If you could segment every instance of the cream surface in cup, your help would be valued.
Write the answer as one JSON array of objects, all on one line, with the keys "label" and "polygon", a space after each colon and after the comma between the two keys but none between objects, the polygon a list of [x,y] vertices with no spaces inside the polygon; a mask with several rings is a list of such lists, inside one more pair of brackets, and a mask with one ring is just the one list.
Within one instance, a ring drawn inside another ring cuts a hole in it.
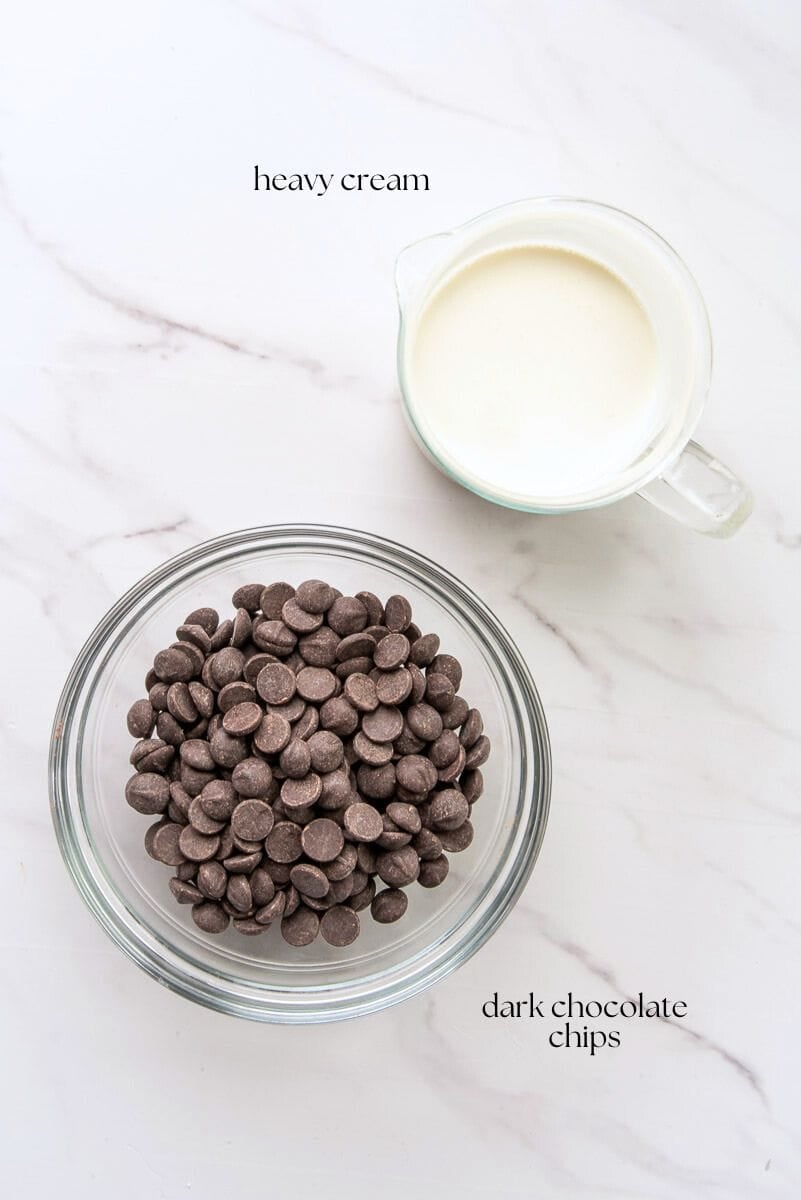
[{"label": "cream surface in cup", "polygon": [[631,289],[605,266],[576,251],[540,244],[519,244],[480,255],[448,274],[433,291],[419,313],[410,356],[410,382],[416,417],[428,444],[457,471],[489,490],[542,499],[583,492],[613,479],[644,454],[667,422],[669,403],[660,379],[658,340],[646,311]]}]

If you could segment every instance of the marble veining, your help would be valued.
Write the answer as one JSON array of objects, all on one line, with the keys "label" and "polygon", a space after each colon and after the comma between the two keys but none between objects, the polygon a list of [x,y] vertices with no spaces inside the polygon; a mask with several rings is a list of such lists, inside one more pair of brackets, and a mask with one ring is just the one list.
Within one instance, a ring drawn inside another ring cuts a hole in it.
[{"label": "marble veining", "polygon": [[[536,925],[540,934],[566,954],[578,961],[589,973],[602,981],[613,992],[624,999],[633,1000],[631,993],[623,989],[612,971],[598,963],[587,949],[555,933],[546,917],[539,913],[533,913]],[[719,1045],[715,1041],[693,1029],[685,1020],[675,1021],[660,1016],[653,1019],[662,1021],[670,1028],[683,1034],[718,1055],[735,1070],[756,1093],[764,1106],[769,1109],[767,1097],[755,1072],[736,1055]]]},{"label": "marble veining", "polygon": [[48,257],[51,263],[90,298],[110,306],[120,314],[134,321],[157,327],[162,333],[183,335],[204,340],[217,347],[266,362],[278,361],[285,365],[296,367],[314,376],[323,376],[327,372],[324,363],[305,357],[296,358],[279,349],[267,351],[257,349],[195,324],[187,323],[146,308],[116,295],[89,278],[63,258],[53,246],[41,240],[34,232],[29,223],[15,207],[9,197],[5,183],[0,175],[0,194],[3,206],[32,245]]},{"label": "marble veining", "polygon": [[[801,1192],[801,1064],[796,1026],[801,967],[798,873],[801,759],[798,682],[801,669],[800,278],[801,184],[796,145],[801,89],[801,9],[792,4],[677,0],[516,0],[368,5],[365,0],[215,0],[57,6],[36,0],[17,9],[0,48],[0,240],[4,300],[0,339],[0,544],[5,688],[0,703],[7,856],[0,888],[4,919],[4,1181],[15,1196],[214,1198],[242,1189],[349,1200],[366,1179],[392,1200],[421,1187],[444,1198],[796,1199]],[[124,960],[91,919],[63,870],[46,807],[45,766],[53,708],[77,650],[119,595],[167,558],[206,538],[254,524],[310,521],[364,528],[414,546],[472,585],[506,625],[532,669],[549,719],[555,771],[550,826],[521,903],[475,958],[428,994],[366,1021],[304,1030],[264,1028],[220,1018],[167,993]],[[758,507],[734,541],[716,544],[675,526],[638,500],[551,520],[490,506],[439,475],[407,437],[397,398],[393,262],[400,248],[505,201],[540,194],[586,195],[636,213],[674,244],[701,284],[716,341],[713,387],[697,438],[752,483]],[[667,995],[687,1001],[687,1019],[630,1022],[618,1049],[550,1049],[538,1023],[484,1017],[487,998]],[[253,162],[273,171],[427,171],[429,193],[269,197],[252,191]]]}]

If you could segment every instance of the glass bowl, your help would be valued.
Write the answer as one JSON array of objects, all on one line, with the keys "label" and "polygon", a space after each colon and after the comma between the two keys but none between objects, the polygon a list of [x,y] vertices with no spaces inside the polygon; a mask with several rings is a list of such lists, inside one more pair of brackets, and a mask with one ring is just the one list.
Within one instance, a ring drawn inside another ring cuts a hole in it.
[{"label": "glass bowl", "polygon": [[[544,713],[528,668],[507,632],[482,602],[453,576],[412,550],[373,535],[337,528],[304,525],[263,527],[232,533],[198,546],[168,561],[128,591],[101,621],[81,651],[65,685],[55,718],[50,759],[51,807],[58,841],[68,870],[90,910],[117,945],[150,975],[185,997],[219,1011],[260,1021],[307,1023],[352,1017],[381,1009],[421,992],[462,965],[496,930],[521,893],[536,860],[545,829],[550,791],[550,752]],[[443,649],[459,658],[464,668],[463,693],[481,712],[494,749],[484,769],[485,789],[473,812],[475,837],[469,849],[451,856],[448,879],[437,889],[410,888],[407,914],[393,925],[378,925],[363,911],[361,936],[347,949],[330,948],[321,938],[302,950],[288,946],[274,927],[257,939],[229,929],[218,938],[204,934],[194,926],[188,906],[177,905],[168,888],[170,869],[148,858],[142,838],[152,820],[133,811],[123,799],[132,743],[124,720],[131,702],[143,694],[143,680],[155,653],[173,640],[175,628],[192,608],[208,604],[228,613],[232,590],[245,582],[284,579],[297,583],[308,577],[322,577],[347,594],[367,588],[383,599],[398,591],[408,596],[421,629],[439,633]]]}]

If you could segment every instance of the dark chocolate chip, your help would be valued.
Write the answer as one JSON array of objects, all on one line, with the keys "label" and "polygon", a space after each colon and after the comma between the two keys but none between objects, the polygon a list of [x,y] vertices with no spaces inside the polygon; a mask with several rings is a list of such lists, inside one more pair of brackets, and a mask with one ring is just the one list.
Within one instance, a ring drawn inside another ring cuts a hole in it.
[{"label": "dark chocolate chip", "polygon": [[207,933],[217,934],[223,932],[228,926],[230,918],[220,905],[212,901],[204,901],[193,906],[192,911],[192,917],[199,928]]},{"label": "dark chocolate chip", "polygon": [[434,794],[430,802],[431,823],[434,829],[451,830],[456,829],[469,817],[469,805],[462,792],[457,789],[448,789]]},{"label": "dark chocolate chip", "polygon": [[337,634],[344,638],[364,630],[368,623],[368,615],[366,607],[360,600],[353,596],[339,596],[335,600],[327,613],[327,623]]},{"label": "dark chocolate chip", "polygon": [[133,704],[127,713],[127,727],[131,736],[138,738],[148,738],[153,728],[156,717],[155,711],[149,699],[140,699]]},{"label": "dark chocolate chip", "polygon": [[401,595],[393,595],[387,601],[385,605],[384,622],[391,632],[404,632],[408,627],[411,621],[412,611],[409,601]]},{"label": "dark chocolate chip", "polygon": [[259,728],[253,735],[253,743],[256,748],[267,754],[278,754],[289,742],[291,735],[291,726],[286,717],[273,713],[267,713],[264,717]]},{"label": "dark chocolate chip", "polygon": [[426,756],[414,754],[401,757],[396,766],[396,777],[401,786],[416,794],[426,794],[437,784],[437,771],[433,763]]},{"label": "dark chocolate chip", "polygon": [[266,839],[266,848],[269,858],[278,863],[284,864],[294,862],[302,855],[301,828],[292,821],[277,822]]},{"label": "dark chocolate chip", "polygon": [[371,767],[365,764],[359,767],[357,773],[357,783],[359,791],[370,799],[378,799],[387,800],[394,794],[396,786],[396,772],[393,762],[381,767]]},{"label": "dark chocolate chip", "polygon": [[224,828],[225,822],[210,817],[202,806],[202,794],[192,799],[188,812],[189,823],[199,832],[207,836],[218,834]]},{"label": "dark chocolate chip", "polygon": [[449,863],[446,855],[441,855],[437,858],[421,862],[418,878],[419,884],[427,889],[439,886],[446,878],[449,868]]},{"label": "dark chocolate chip", "polygon": [[323,620],[323,616],[303,609],[296,598],[291,598],[283,605],[281,613],[282,619],[286,626],[297,634],[307,634],[321,627]]},{"label": "dark chocolate chip", "polygon": [[474,836],[474,827],[469,819],[463,822],[459,827],[453,830],[441,829],[437,835],[441,843],[443,850],[450,852],[461,852],[471,844]]},{"label": "dark chocolate chip", "polygon": [[468,769],[463,774],[460,781],[460,786],[469,804],[475,803],[481,796],[483,792],[484,782],[482,772],[478,769]]},{"label": "dark chocolate chip", "polygon": [[420,861],[416,852],[412,846],[408,845],[379,855],[377,865],[377,871],[380,878],[390,887],[397,888],[406,886],[417,879],[420,867]]},{"label": "dark chocolate chip", "polygon": [[320,776],[311,770],[301,779],[294,779],[288,778],[281,784],[281,800],[285,809],[289,811],[301,808],[307,808],[315,803],[319,799],[322,788],[322,782]]},{"label": "dark chocolate chip", "polygon": [[329,610],[336,600],[336,592],[330,585],[320,580],[312,579],[303,582],[298,587],[295,595],[300,608],[311,614],[324,614]]},{"label": "dark chocolate chip", "polygon": [[189,654],[177,649],[171,648],[157,652],[154,661],[154,670],[157,676],[161,681],[169,683],[180,681],[188,682],[193,677],[193,662]]},{"label": "dark chocolate chip", "polygon": [[441,735],[443,728],[442,716],[432,705],[425,703],[420,703],[410,706],[406,713],[406,719],[413,734],[425,741],[434,741]]},{"label": "dark chocolate chip", "polygon": [[301,842],[304,853],[316,863],[329,863],[336,859],[343,849],[344,845],[344,837],[341,828],[333,821],[327,818],[318,818],[311,821],[302,831]]},{"label": "dark chocolate chip", "polygon": [[260,672],[256,681],[256,689],[263,700],[272,705],[282,705],[288,703],[294,695],[296,690],[296,677],[291,668],[281,661],[265,665]]},{"label": "dark chocolate chip", "polygon": [[461,743],[467,751],[477,742],[483,733],[483,720],[481,714],[478,709],[472,707],[469,711],[462,726],[459,737]]},{"label": "dark chocolate chip", "polygon": [[254,757],[243,760],[234,767],[231,777],[231,784],[239,795],[248,798],[264,798],[268,796],[272,782],[272,770],[264,760]]},{"label": "dark chocolate chip", "polygon": [[311,765],[314,771],[321,773],[327,773],[337,769],[343,763],[344,749],[341,739],[334,733],[329,730],[320,730],[309,737],[307,743],[311,758]]},{"label": "dark chocolate chip", "polygon": [[378,767],[390,762],[393,755],[393,747],[392,742],[375,742],[366,736],[363,730],[359,730],[353,739],[353,748],[359,759],[368,765]]},{"label": "dark chocolate chip", "polygon": [[221,863],[217,861],[209,861],[201,864],[197,873],[197,885],[202,894],[210,899],[221,899],[227,887],[228,875]]},{"label": "dark chocolate chip", "polygon": [[279,761],[281,769],[288,778],[301,779],[308,773],[311,767],[311,753],[308,742],[294,736],[281,753]]},{"label": "dark chocolate chip", "polygon": [[261,590],[259,605],[264,616],[268,620],[280,620],[283,605],[295,595],[295,590],[288,582],[278,581]]},{"label": "dark chocolate chip", "polygon": [[178,877],[170,878],[169,884],[170,890],[179,904],[195,904],[203,901],[203,895],[199,889],[190,882],[180,880]]},{"label": "dark chocolate chip", "polygon": [[490,739],[485,735],[481,735],[469,750],[466,756],[465,767],[469,770],[474,770],[482,766],[487,760],[489,756],[491,748]]},{"label": "dark chocolate chip", "polygon": [[337,650],[341,640],[336,633],[326,626],[319,629],[299,639],[298,650],[304,662],[311,666],[333,668],[338,661]]},{"label": "dark chocolate chip", "polygon": [[213,636],[219,625],[219,614],[214,608],[208,607],[203,607],[194,610],[185,617],[184,625],[197,625],[203,628],[209,637]]},{"label": "dark chocolate chip", "polygon": [[371,915],[376,922],[386,924],[395,922],[404,915],[408,906],[408,898],[405,892],[392,888],[388,888],[376,894],[371,904]]},{"label": "dark chocolate chip", "polygon": [[253,733],[260,726],[263,714],[260,705],[251,701],[237,704],[225,713],[222,724],[224,731],[233,737],[241,738]]},{"label": "dark chocolate chip", "polygon": [[319,704],[330,698],[336,691],[336,678],[332,672],[326,668],[308,667],[308,666],[299,671],[296,682],[299,694],[307,701]]},{"label": "dark chocolate chip", "polygon": [[362,802],[357,802],[348,806],[344,814],[344,827],[350,837],[357,842],[373,842],[383,833],[383,822],[380,812],[372,805]]},{"label": "dark chocolate chip", "polygon": [[411,662],[419,667],[426,667],[433,661],[439,649],[440,641],[438,635],[430,633],[420,637],[411,644],[409,656]]},{"label": "dark chocolate chip", "polygon": [[403,717],[399,709],[384,705],[380,705],[377,709],[366,714],[363,719],[362,726],[364,732],[370,739],[376,742],[394,741],[400,734],[403,728]]},{"label": "dark chocolate chip", "polygon": [[232,831],[236,837],[250,841],[261,842],[267,837],[274,825],[274,813],[268,804],[257,798],[243,799],[233,811],[231,818]]},{"label": "dark chocolate chip", "polygon": [[355,732],[359,724],[359,712],[343,695],[330,698],[320,707],[319,716],[320,725],[323,729],[330,730],[341,737],[346,737]]},{"label": "dark chocolate chip", "polygon": [[385,671],[390,671],[396,669],[406,662],[410,649],[409,641],[403,633],[390,633],[381,640],[376,647],[373,657],[376,666]]},{"label": "dark chocolate chip", "polygon": [[317,914],[304,905],[299,905],[292,915],[284,916],[281,922],[281,934],[285,941],[291,945],[297,947],[306,946],[315,940],[319,929],[319,919]]},{"label": "dark chocolate chip", "polygon": [[344,947],[354,942],[359,935],[360,923],[358,915],[352,908],[338,904],[324,912],[320,922],[320,932],[325,941],[336,947]]},{"label": "dark chocolate chip", "polygon": [[344,682],[343,693],[346,700],[362,713],[373,712],[379,707],[379,703],[375,684],[368,675],[357,672],[348,676]]},{"label": "dark chocolate chip", "polygon": [[170,801],[170,791],[168,781],[160,774],[149,772],[140,772],[131,777],[126,785],[125,794],[128,804],[138,812],[145,815],[155,815],[165,811]]}]

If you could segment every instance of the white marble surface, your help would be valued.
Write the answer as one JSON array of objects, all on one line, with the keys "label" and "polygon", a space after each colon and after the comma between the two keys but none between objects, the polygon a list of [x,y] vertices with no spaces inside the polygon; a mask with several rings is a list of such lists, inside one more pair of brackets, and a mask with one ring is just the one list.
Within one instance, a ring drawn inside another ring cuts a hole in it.
[{"label": "white marble surface", "polygon": [[[215,1198],[236,1192],[345,1200],[368,1188],[391,1200],[419,1193],[451,1197],[797,1197],[801,1192],[799,1005],[801,982],[800,832],[801,502],[799,447],[801,173],[796,130],[801,97],[801,10],[790,1],[558,0],[382,4],[233,0],[29,3],[8,12],[0,56],[2,336],[3,799],[4,804],[1,1147],[6,1194],[16,1197]],[[51,716],[69,664],[96,620],[145,570],[199,540],[242,525],[301,520],[361,526],[414,545],[461,576],[493,605],[528,657],[550,716],[555,772],[551,822],[540,861],[521,904],[488,946],[455,976],[417,1001],[361,1022],[304,1030],[254,1026],[195,1008],[139,974],[105,939],[70,885],[54,844],[46,798],[45,764]],[[717,345],[713,394],[698,435],[753,484],[758,509],[738,538],[719,544],[685,532],[636,500],[588,515],[542,520],[488,506],[440,478],[417,453],[401,425],[394,368],[393,258],[401,245],[506,200],[544,192],[588,195],[632,210],[663,232],[689,262],[707,298]],[[536,1022],[487,1022],[480,1005],[496,989],[505,995],[612,997],[640,991],[687,1001],[686,1022],[627,1026],[619,1050],[551,1050]],[[250,190],[253,163],[274,171],[428,171],[428,195],[263,195]],[[345,443],[361,470],[344,480],[330,447]],[[305,439],[303,472],[292,447]]]}]

